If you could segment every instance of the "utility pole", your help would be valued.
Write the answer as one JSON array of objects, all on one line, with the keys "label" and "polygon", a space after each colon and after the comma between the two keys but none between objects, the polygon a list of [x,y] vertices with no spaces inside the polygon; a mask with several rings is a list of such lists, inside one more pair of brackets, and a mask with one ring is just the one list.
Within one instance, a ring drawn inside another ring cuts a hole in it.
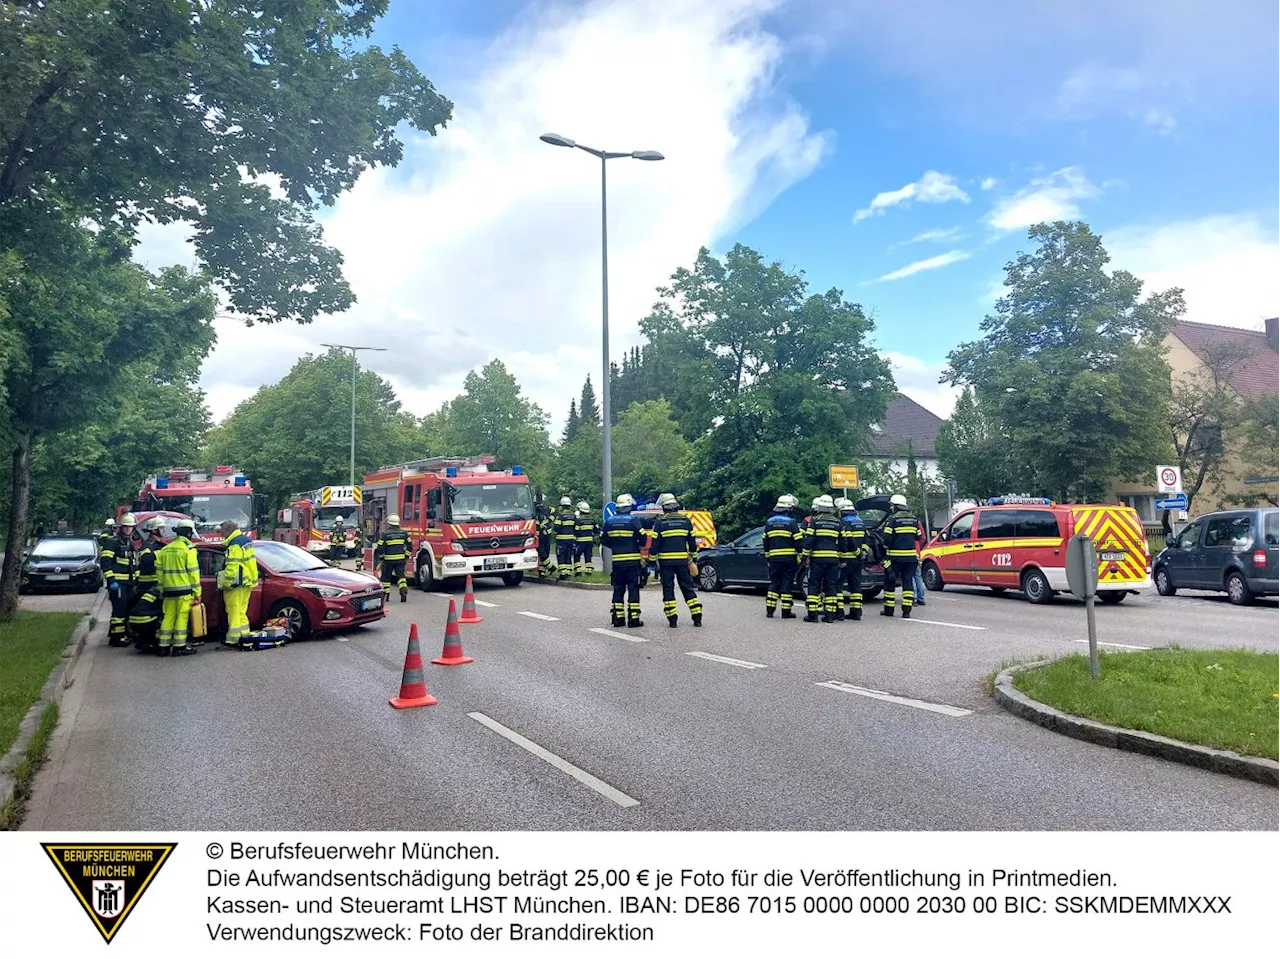
[{"label": "utility pole", "polygon": [[357,359],[357,352],[362,351],[386,351],[386,348],[367,346],[356,346],[339,344],[321,343],[321,346],[351,351],[352,361],[351,388],[351,423],[350,446],[350,475],[349,484],[353,489],[356,485],[355,474],[355,438]]}]

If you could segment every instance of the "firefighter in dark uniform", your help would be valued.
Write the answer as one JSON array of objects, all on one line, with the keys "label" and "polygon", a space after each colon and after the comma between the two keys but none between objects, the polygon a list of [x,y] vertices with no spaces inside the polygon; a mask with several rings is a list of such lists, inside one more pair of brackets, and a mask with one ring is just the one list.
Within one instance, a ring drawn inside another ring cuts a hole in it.
[{"label": "firefighter in dark uniform", "polygon": [[346,540],[347,532],[342,517],[336,517],[329,537],[330,543],[330,558],[339,559],[344,557],[346,550]]},{"label": "firefighter in dark uniform", "polygon": [[821,495],[812,501],[813,514],[804,531],[803,549],[809,568],[809,581],[807,589],[805,622],[818,622],[820,614],[823,622],[835,622],[840,599],[839,594],[840,569],[842,559],[841,522],[835,514],[834,502],[830,495]]},{"label": "firefighter in dark uniform", "polygon": [[843,590],[837,614],[837,620],[846,618],[844,606],[848,607],[848,618],[859,621],[862,616],[861,578],[867,544],[866,528],[852,501],[843,497],[836,500],[835,504],[841,518],[844,561],[842,569],[842,580]]},{"label": "firefighter in dark uniform", "polygon": [[782,494],[776,503],[773,514],[765,521],[764,552],[767,562],[770,582],[766,596],[766,616],[771,618],[780,606],[782,618],[796,618],[793,609],[793,590],[798,564],[798,555],[803,539],[802,530],[792,515],[796,500],[789,494]]},{"label": "firefighter in dark uniform", "polygon": [[157,516],[149,519],[142,524],[143,544],[138,550],[132,602],[128,613],[127,633],[140,653],[154,651],[162,610],[162,598],[158,584],[157,564],[156,555],[163,546],[164,520]]},{"label": "firefighter in dark uniform", "polygon": [[399,590],[401,602],[407,602],[408,589],[405,573],[409,547],[409,538],[401,527],[399,514],[392,513],[387,516],[387,526],[375,549],[375,560],[381,563],[381,576],[385,601],[389,602],[393,581]]},{"label": "firefighter in dark uniform", "polygon": [[694,588],[690,569],[697,546],[692,524],[688,518],[678,512],[680,506],[674,494],[664,493],[658,497],[658,504],[663,510],[663,514],[655,519],[652,529],[653,542],[651,553],[656,554],[662,586],[663,610],[671,628],[677,628],[677,602],[675,598],[675,584],[679,586],[695,627],[702,626],[702,605]]},{"label": "firefighter in dark uniform", "polygon": [[554,526],[549,508],[545,504],[539,503],[537,509],[537,529],[539,564],[539,579],[552,575],[555,569],[555,563],[551,556],[552,544],[554,540]]},{"label": "firefighter in dark uniform", "polygon": [[558,580],[563,581],[568,580],[574,568],[574,561],[576,542],[577,515],[570,496],[563,496],[560,501],[560,508],[555,520],[556,559],[558,568]]},{"label": "firefighter in dark uniform", "polygon": [[914,601],[913,582],[915,567],[917,563],[916,540],[919,534],[918,521],[910,512],[905,496],[897,493],[890,498],[891,513],[881,530],[886,550],[883,616],[893,617],[898,581],[902,586],[902,604],[903,618],[909,618]]},{"label": "firefighter in dark uniform", "polygon": [[573,572],[575,576],[585,576],[594,570],[593,547],[599,529],[590,511],[589,503],[584,500],[577,503],[577,516],[575,522],[575,547]]},{"label": "firefighter in dark uniform", "polygon": [[115,538],[101,552],[99,557],[111,605],[111,611],[108,637],[110,647],[121,647],[130,645],[127,635],[126,625],[128,610],[132,596],[137,560],[133,542],[136,523],[133,514],[127,513],[121,518]]},{"label": "firefighter in dark uniform", "polygon": [[609,550],[612,560],[611,582],[613,587],[611,614],[611,622],[614,627],[642,627],[640,603],[641,548],[644,538],[644,529],[639,517],[632,515],[634,497],[625,493],[617,497],[615,504],[617,512],[604,522],[601,537],[602,551]]},{"label": "firefighter in dark uniform", "polygon": [[[114,518],[108,518],[105,522],[103,532],[98,536],[97,541],[100,552],[106,549],[114,539],[116,534],[116,522]],[[37,531],[37,539],[42,538],[42,526]]]}]

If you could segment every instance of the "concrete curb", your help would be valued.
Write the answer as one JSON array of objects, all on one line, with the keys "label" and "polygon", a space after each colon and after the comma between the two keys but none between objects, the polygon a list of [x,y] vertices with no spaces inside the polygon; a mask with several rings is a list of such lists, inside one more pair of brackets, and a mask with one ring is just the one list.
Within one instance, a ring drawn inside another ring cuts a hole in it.
[{"label": "concrete curb", "polygon": [[1014,687],[1013,676],[1018,672],[1047,665],[1049,660],[1009,667],[997,676],[994,685],[994,698],[1003,708],[1020,717],[1063,735],[1104,746],[1139,753],[1273,786],[1280,786],[1280,763],[1264,758],[1243,756],[1233,752],[1195,745],[1145,732],[1113,726],[1067,714],[1031,699]]},{"label": "concrete curb", "polygon": [[528,584],[544,586],[549,586],[591,590],[612,590],[611,584],[603,584],[568,581],[562,582],[557,581],[539,580],[535,578],[526,578],[523,582]]},{"label": "concrete curb", "polygon": [[[20,725],[14,744],[0,762],[0,805],[14,799],[17,786],[15,772],[38,728],[41,716],[50,702],[60,702],[73,681],[70,678],[91,633],[106,634],[108,621],[102,614],[107,604],[107,596],[103,590],[91,609],[77,625],[70,640],[43,687],[39,699],[31,706]],[[96,619],[96,624],[91,628],[90,623]]]}]

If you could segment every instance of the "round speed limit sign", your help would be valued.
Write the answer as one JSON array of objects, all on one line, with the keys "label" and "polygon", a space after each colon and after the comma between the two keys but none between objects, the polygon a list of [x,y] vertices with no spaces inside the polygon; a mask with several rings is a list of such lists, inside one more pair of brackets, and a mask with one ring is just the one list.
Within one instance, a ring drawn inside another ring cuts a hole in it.
[{"label": "round speed limit sign", "polygon": [[1176,485],[1178,480],[1178,474],[1176,470],[1172,468],[1167,467],[1161,471],[1161,480],[1164,486],[1172,487]]}]

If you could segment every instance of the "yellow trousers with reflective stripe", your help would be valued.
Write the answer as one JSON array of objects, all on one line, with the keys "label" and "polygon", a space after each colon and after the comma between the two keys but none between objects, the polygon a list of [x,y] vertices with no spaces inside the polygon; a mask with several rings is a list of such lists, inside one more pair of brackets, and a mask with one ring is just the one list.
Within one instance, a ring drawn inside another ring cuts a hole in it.
[{"label": "yellow trousers with reflective stripe", "polygon": [[166,596],[163,600],[163,615],[158,637],[158,645],[162,648],[171,646],[182,647],[187,645],[191,606],[194,598],[192,594],[176,596]]},{"label": "yellow trousers with reflective stripe", "polygon": [[225,642],[229,644],[238,644],[247,637],[250,629],[247,613],[252,587],[241,586],[222,591],[227,618],[227,632]]}]

